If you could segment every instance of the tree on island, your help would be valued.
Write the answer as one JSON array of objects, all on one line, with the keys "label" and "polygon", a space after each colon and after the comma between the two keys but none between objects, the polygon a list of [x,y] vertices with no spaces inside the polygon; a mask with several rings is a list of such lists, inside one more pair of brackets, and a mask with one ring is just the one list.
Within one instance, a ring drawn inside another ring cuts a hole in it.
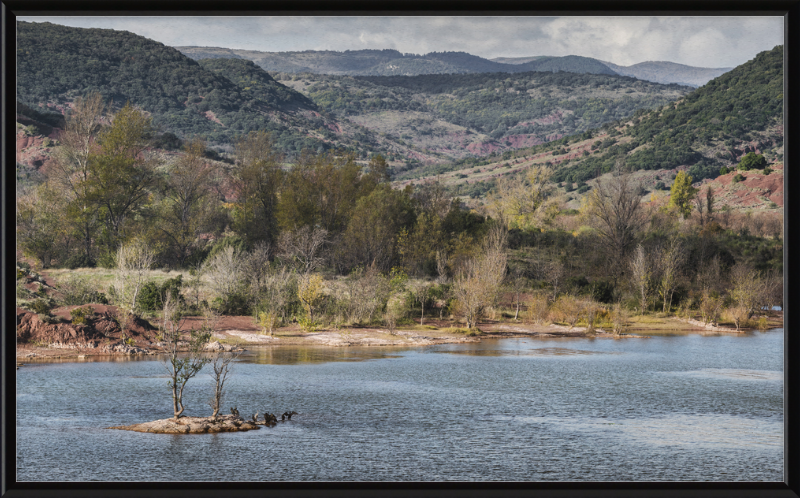
[{"label": "tree on island", "polygon": [[[199,330],[191,329],[188,341],[182,340],[180,329],[185,320],[180,311],[179,304],[168,295],[164,304],[161,330],[157,338],[159,346],[168,358],[161,361],[170,378],[168,385],[172,392],[174,419],[178,420],[185,408],[182,397],[186,383],[192,378],[196,376],[210,360],[202,354],[204,345],[209,341],[211,334],[207,320]],[[185,355],[180,354],[184,345],[188,351]]]}]

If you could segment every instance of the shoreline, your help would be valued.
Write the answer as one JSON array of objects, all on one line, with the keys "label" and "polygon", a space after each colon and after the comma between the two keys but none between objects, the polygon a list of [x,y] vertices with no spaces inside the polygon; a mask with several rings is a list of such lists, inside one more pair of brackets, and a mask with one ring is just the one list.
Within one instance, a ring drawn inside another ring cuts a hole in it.
[{"label": "shoreline", "polygon": [[[717,335],[721,334],[742,335],[754,329],[743,329],[739,331],[726,327],[713,327],[696,320],[672,316],[641,323],[633,323],[619,336],[599,328],[590,334],[585,327],[569,327],[557,324],[535,325],[522,322],[486,322],[479,325],[481,335],[471,336],[449,332],[433,325],[416,325],[412,328],[396,330],[394,334],[389,334],[387,329],[370,327],[326,330],[311,332],[303,332],[297,327],[286,327],[278,330],[275,335],[260,335],[257,330],[225,329],[214,332],[208,351],[224,349],[228,351],[238,349],[285,347],[321,347],[325,348],[370,347],[421,347],[444,344],[478,343],[485,339],[513,339],[526,338],[539,339],[572,338],[621,339],[648,338],[652,335],[647,332],[663,331],[681,333],[697,333],[703,335]],[[148,341],[138,341],[134,347],[119,343],[108,347],[86,346],[79,343],[57,342],[49,345],[22,343],[17,344],[16,352],[17,368],[26,361],[66,360],[71,361],[93,358],[108,358],[108,362],[120,358],[158,356],[163,353]],[[770,328],[782,327],[782,313],[770,322]]]}]

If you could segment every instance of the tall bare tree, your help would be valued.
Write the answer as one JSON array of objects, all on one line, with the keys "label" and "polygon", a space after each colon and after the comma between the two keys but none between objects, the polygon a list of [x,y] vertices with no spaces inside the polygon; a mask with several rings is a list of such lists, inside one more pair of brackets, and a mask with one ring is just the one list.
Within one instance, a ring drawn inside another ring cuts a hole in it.
[{"label": "tall bare tree", "polygon": [[299,268],[304,274],[308,274],[318,267],[322,263],[323,259],[321,253],[323,246],[327,241],[328,232],[325,228],[304,226],[294,231],[288,231],[281,233],[278,246],[279,250],[279,256],[289,261],[294,261],[298,264]]},{"label": "tall bare tree", "polygon": [[[209,400],[209,405],[212,410],[212,418],[216,422],[222,405],[222,401],[226,393],[225,388],[225,384],[231,371],[231,364],[235,360],[242,354],[243,350],[233,350],[217,349],[208,356],[208,362],[212,368],[212,377],[214,381],[214,388],[212,396]],[[216,330],[219,316],[216,312],[208,308],[204,309],[204,327],[211,335]]]},{"label": "tall bare tree", "polygon": [[599,241],[606,250],[612,274],[617,278],[624,270],[623,263],[635,246],[637,238],[647,222],[641,207],[641,199],[639,195],[641,188],[641,183],[633,180],[630,173],[622,172],[618,169],[612,178],[604,182],[599,182],[589,195],[587,208],[593,225],[600,236]]},{"label": "tall bare tree", "polygon": [[660,271],[659,288],[659,292],[663,299],[663,311],[665,313],[671,309],[672,298],[677,284],[681,269],[686,262],[687,254],[686,248],[680,238],[674,236],[665,248],[660,251],[659,269]]},{"label": "tall bare tree", "polygon": [[160,227],[170,244],[172,255],[181,266],[191,254],[191,249],[200,234],[204,231],[214,206],[211,187],[216,169],[204,159],[205,145],[202,141],[196,140],[186,145],[186,152],[172,166],[166,180],[166,192]]},{"label": "tall bare tree", "polygon": [[643,315],[647,307],[652,275],[652,265],[642,245],[638,244],[629,263],[631,279],[632,283],[637,290],[639,297],[641,314]]},{"label": "tall bare tree", "polygon": [[480,254],[466,261],[454,280],[453,291],[461,315],[466,319],[468,328],[475,327],[487,308],[495,303],[497,295],[505,275],[507,258],[505,251],[507,244],[507,233],[503,227],[495,226],[490,231],[484,243]]}]

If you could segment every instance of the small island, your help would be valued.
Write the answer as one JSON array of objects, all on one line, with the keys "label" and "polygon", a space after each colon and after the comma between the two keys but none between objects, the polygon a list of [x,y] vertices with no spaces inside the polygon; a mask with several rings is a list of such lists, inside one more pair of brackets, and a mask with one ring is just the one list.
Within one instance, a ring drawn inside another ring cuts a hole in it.
[{"label": "small island", "polygon": [[214,417],[186,417],[162,419],[133,425],[107,427],[113,429],[162,434],[196,434],[246,431],[259,429],[265,423],[261,421],[257,422],[247,421],[238,416],[232,415],[222,415],[217,417],[215,422]]}]

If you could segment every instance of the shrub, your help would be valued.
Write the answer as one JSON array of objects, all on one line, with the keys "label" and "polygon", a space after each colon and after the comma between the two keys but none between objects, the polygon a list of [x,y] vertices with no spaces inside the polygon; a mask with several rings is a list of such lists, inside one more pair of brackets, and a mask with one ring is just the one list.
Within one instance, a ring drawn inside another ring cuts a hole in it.
[{"label": "shrub", "polygon": [[627,329],[627,322],[629,317],[627,310],[619,303],[615,303],[611,316],[612,320],[612,327],[614,335],[619,335]]},{"label": "shrub", "polygon": [[547,297],[544,293],[536,293],[528,302],[528,317],[534,324],[546,324],[548,320],[550,306]]},{"label": "shrub", "polygon": [[741,175],[742,174],[738,174],[734,176],[732,180],[733,183],[737,183],[742,181],[746,178]]},{"label": "shrub", "polygon": [[583,185],[577,189],[577,193],[580,194],[582,194],[588,191],[591,187],[587,185]]},{"label": "shrub", "polygon": [[768,324],[767,317],[765,316],[761,316],[758,321],[758,325],[757,325],[759,330],[764,331],[768,328]]},{"label": "shrub", "polygon": [[768,174],[772,173],[772,169],[768,167],[766,167],[765,169],[764,167],[763,174],[766,175],[770,175]]},{"label": "shrub", "polygon": [[102,292],[98,292],[89,282],[88,278],[76,275],[70,275],[57,281],[56,285],[59,291],[62,295],[62,302],[66,305],[80,305],[94,302],[104,304],[108,304],[108,299]]},{"label": "shrub", "polygon": [[93,313],[93,309],[89,306],[76,308],[70,311],[71,319],[72,317],[71,323],[75,325],[82,324],[89,324]]},{"label": "shrub", "polygon": [[42,299],[37,299],[32,302],[28,304],[29,309],[34,312],[41,315],[50,315],[50,311],[52,310],[53,306],[50,300]]},{"label": "shrub", "polygon": [[150,281],[144,284],[137,298],[138,305],[142,310],[151,311],[162,309],[165,301],[168,296],[175,302],[183,303],[183,297],[180,292],[183,285],[182,275],[178,275],[177,277],[166,280],[159,286],[154,282]]},{"label": "shrub", "polygon": [[301,317],[298,319],[298,323],[302,329],[306,332],[313,332],[318,330],[320,324],[314,321],[307,317]]},{"label": "shrub", "polygon": [[723,166],[724,167],[721,167],[719,172],[721,176],[729,173],[729,169],[727,167]]},{"label": "shrub", "polygon": [[74,254],[65,260],[61,266],[68,269],[84,268],[96,266],[96,262],[86,255],[84,254]]}]

